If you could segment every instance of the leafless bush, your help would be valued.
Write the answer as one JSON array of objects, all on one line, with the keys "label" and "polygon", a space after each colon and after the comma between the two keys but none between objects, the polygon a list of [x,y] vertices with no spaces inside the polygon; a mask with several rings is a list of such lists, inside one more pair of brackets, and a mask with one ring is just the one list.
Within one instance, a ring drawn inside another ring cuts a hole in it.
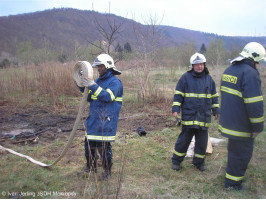
[{"label": "leafless bush", "polygon": [[30,100],[39,101],[44,98],[49,98],[53,106],[64,106],[64,100],[66,96],[78,96],[78,91],[76,87],[73,82],[72,76],[72,72],[74,63],[70,63],[65,65],[58,63],[45,63],[39,66],[33,66],[33,65],[16,68],[12,67],[0,71],[1,77],[0,81],[1,93],[1,99],[5,99],[17,102],[22,99],[26,99]]},{"label": "leafless bush", "polygon": [[156,65],[156,55],[157,51],[156,50],[158,47],[158,41],[160,40],[161,34],[160,36],[160,31],[158,29],[158,24],[160,23],[158,17],[156,16],[149,15],[145,21],[146,26],[142,27],[138,24],[134,22],[133,24],[133,28],[137,43],[138,51],[137,49],[138,55],[138,59],[139,59],[135,64],[136,71],[135,72],[138,79],[138,83],[141,94],[141,99],[142,97],[143,102],[145,102],[145,98],[149,95],[150,90],[148,88],[152,68]]}]

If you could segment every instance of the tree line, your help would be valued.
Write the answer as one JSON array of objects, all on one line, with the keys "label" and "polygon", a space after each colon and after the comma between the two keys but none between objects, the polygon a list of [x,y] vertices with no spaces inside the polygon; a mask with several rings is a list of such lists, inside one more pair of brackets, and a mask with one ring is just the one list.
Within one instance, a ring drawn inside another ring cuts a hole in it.
[{"label": "tree line", "polygon": [[[157,55],[156,57],[157,61],[164,60],[172,60],[177,66],[181,67],[185,67],[189,66],[189,62],[190,56],[194,54],[195,52],[199,52],[205,55],[207,60],[207,64],[213,66],[217,66],[227,64],[230,59],[237,57],[241,50],[241,47],[233,47],[229,50],[227,50],[224,43],[222,39],[212,39],[207,47],[203,42],[199,49],[196,48],[196,45],[191,42],[187,42],[181,45],[174,47],[162,47],[155,50]],[[93,45],[89,43],[87,47],[76,43],[74,51],[72,55],[68,55],[55,50],[45,48],[41,48],[37,49],[32,46],[31,42],[22,42],[18,45],[16,53],[16,59],[4,58],[0,63],[0,68],[6,67],[12,65],[16,65],[33,64],[38,65],[41,63],[49,61],[54,61],[64,63],[73,60],[75,61],[80,60],[93,60],[98,51],[96,45],[103,46],[105,45],[100,43],[99,41],[95,41]],[[137,57],[137,49],[134,50],[128,41],[124,45],[116,44],[115,47],[111,46],[111,53],[114,58],[119,60],[126,59],[133,59]]]}]

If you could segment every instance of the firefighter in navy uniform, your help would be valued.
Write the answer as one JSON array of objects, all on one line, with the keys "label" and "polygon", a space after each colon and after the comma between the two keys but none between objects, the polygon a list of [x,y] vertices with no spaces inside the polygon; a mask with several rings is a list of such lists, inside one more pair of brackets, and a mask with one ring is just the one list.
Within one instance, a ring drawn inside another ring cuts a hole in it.
[{"label": "firefighter in navy uniform", "polygon": [[[97,67],[99,74],[99,78],[94,81],[89,81],[87,84],[89,88],[88,102],[90,102],[90,108],[89,115],[86,120],[85,125],[86,129],[84,146],[85,148],[85,156],[87,161],[87,165],[83,171],[78,172],[79,175],[84,172],[88,172],[92,171],[97,172],[97,149],[101,157],[103,169],[102,179],[107,180],[111,175],[111,170],[113,162],[112,155],[112,147],[111,142],[115,141],[117,127],[120,110],[122,105],[123,87],[122,82],[114,75],[119,75],[122,73],[116,69],[112,57],[107,54],[100,54],[94,61],[92,67]],[[84,88],[79,88],[81,92],[84,92]]]},{"label": "firefighter in navy uniform", "polygon": [[182,114],[182,130],[176,142],[172,160],[172,169],[178,171],[180,168],[180,164],[184,159],[190,143],[195,134],[195,145],[193,163],[200,171],[205,171],[205,157],[208,139],[208,128],[210,125],[212,113],[217,120],[219,117],[219,106],[215,83],[210,75],[206,66],[206,60],[205,56],[199,53],[196,53],[190,57],[190,64],[192,65],[192,69],[184,74],[182,76],[178,82],[176,88],[172,108],[173,117],[178,118]]},{"label": "firefighter in navy uniform", "polygon": [[251,159],[253,151],[254,139],[259,133],[263,131],[264,116],[263,115],[263,97],[261,89],[261,82],[258,70],[256,69],[256,65],[265,55],[265,50],[263,46],[255,42],[251,42],[246,45],[240,55],[240,56],[231,61],[232,65],[225,70],[221,82],[221,113],[219,125],[219,130],[223,136],[228,138],[228,159],[225,177],[225,188],[228,189],[242,190],[242,183],[248,164]]}]

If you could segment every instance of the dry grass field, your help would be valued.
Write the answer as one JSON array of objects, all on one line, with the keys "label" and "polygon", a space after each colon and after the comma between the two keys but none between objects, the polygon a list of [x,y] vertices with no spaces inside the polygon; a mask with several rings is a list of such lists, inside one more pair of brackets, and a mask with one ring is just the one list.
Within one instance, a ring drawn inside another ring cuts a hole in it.
[{"label": "dry grass field", "polygon": [[[147,199],[158,198],[162,199],[193,198],[249,199],[258,198],[266,198],[265,186],[266,178],[265,144],[266,130],[256,139],[253,157],[249,165],[244,181],[245,191],[224,191],[223,186],[227,157],[227,141],[214,147],[214,152],[206,157],[206,171],[202,173],[192,166],[192,158],[186,158],[182,164],[182,169],[178,172],[171,170],[171,157],[176,139],[181,129],[174,124],[174,120],[171,114],[171,107],[175,86],[179,78],[186,70],[170,66],[154,66],[149,72],[149,79],[147,80],[144,72],[138,72],[137,68],[132,68],[125,63],[119,63],[118,68],[124,71],[121,77],[124,87],[123,105],[120,116],[122,118],[119,122],[116,142],[113,144],[114,164],[112,178],[107,181],[98,181],[102,170],[100,166],[97,174],[92,173],[85,176],[77,176],[76,172],[82,169],[85,164],[83,145],[84,133],[81,125],[73,142],[64,158],[50,170],[45,169],[33,164],[27,160],[0,150],[0,198],[126,198],[130,199],[143,198]],[[76,117],[81,97],[72,79],[72,70],[75,62],[65,64],[53,63],[46,63],[39,66],[25,66],[17,68],[0,69],[0,133],[3,134],[18,129],[30,129],[43,132],[33,141],[31,140],[19,142],[10,138],[0,139],[0,145],[32,157],[45,163],[51,163],[57,158],[65,145]],[[220,78],[226,66],[223,66],[209,69],[219,92]],[[222,138],[218,131],[218,122],[214,120],[209,130],[211,137]],[[263,92],[266,100],[266,66],[260,68]],[[135,130],[142,125],[148,133],[145,137],[140,137]],[[84,122],[87,112],[88,107],[84,112],[82,122]],[[145,91],[141,89],[143,86],[145,82]]]}]

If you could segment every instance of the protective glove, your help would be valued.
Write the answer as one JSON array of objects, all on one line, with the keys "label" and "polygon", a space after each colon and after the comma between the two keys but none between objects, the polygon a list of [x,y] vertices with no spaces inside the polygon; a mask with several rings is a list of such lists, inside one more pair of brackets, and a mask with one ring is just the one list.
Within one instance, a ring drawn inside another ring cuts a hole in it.
[{"label": "protective glove", "polygon": [[85,77],[83,77],[82,82],[83,86],[85,87],[89,87],[97,83],[94,82],[94,80],[91,80]]}]

